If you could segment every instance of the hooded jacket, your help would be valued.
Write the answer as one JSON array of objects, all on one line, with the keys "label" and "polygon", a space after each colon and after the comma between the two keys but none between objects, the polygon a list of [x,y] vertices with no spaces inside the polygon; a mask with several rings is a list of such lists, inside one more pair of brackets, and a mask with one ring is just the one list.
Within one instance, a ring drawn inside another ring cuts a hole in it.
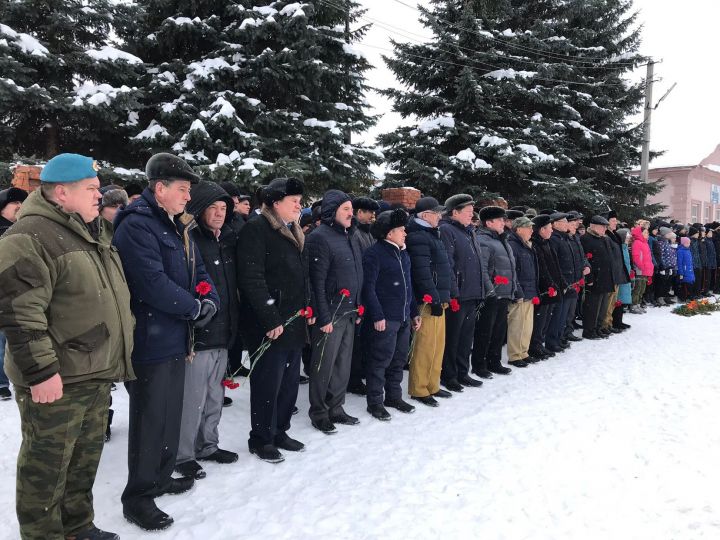
[{"label": "hooded jacket", "polygon": [[58,372],[65,385],[83,381],[123,381],[135,378],[131,363],[133,318],[129,308],[130,295],[117,250],[110,245],[111,235],[102,220],[98,220],[95,237],[78,214],[69,214],[44,198],[40,190],[35,190],[25,201],[15,224],[0,240],[0,329],[7,337],[7,354],[5,358],[5,371],[12,382],[23,388],[45,381]]},{"label": "hooded jacket", "polygon": [[634,227],[631,231],[633,242],[631,252],[633,265],[637,270],[640,275],[647,277],[654,275],[654,267],[651,253],[648,241],[644,236],[640,227]]},{"label": "hooded jacket", "polygon": [[199,295],[196,291],[197,284],[202,281],[208,282],[213,288],[206,298],[219,305],[219,299],[191,233],[196,224],[191,215],[186,213],[171,218],[158,204],[152,191],[145,189],[141,196],[117,214],[114,222],[115,230],[112,243],[119,251],[131,295],[131,308],[136,320],[134,339],[133,362],[144,363],[154,363],[188,356],[192,347],[190,330],[191,321],[199,315]]},{"label": "hooded jacket", "polygon": [[677,249],[677,256],[678,274],[681,283],[693,284],[695,282],[694,265],[690,249],[680,244]]},{"label": "hooded jacket", "polygon": [[[355,236],[353,227],[346,229],[336,222],[335,215],[341,205],[351,199],[344,193],[337,190],[330,190],[324,194],[321,207],[321,224],[307,238],[306,246],[309,265],[309,274],[311,293],[311,305],[317,318],[318,327],[322,327],[332,322],[333,316],[337,309],[338,316],[355,309],[361,304],[361,291],[363,280],[362,249],[358,240]],[[339,293],[345,288],[351,295],[346,298]]]},{"label": "hooded jacket", "polygon": [[[216,182],[202,181],[192,188],[192,198],[187,207],[187,212],[194,215],[197,225],[190,233],[200,252],[205,268],[215,287],[219,299],[218,312],[208,324],[201,329],[194,329],[195,350],[207,350],[219,348],[231,348],[235,340],[238,329],[239,306],[237,284],[237,236],[232,227],[233,213],[233,200]],[[226,217],[218,238],[202,221],[202,213],[211,205],[219,200],[226,203]]]}]

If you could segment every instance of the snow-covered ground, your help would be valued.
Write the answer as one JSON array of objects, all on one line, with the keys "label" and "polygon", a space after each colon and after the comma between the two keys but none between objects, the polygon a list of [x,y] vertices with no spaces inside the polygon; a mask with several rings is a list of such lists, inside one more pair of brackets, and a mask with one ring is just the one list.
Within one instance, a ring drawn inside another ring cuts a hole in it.
[{"label": "snow-covered ground", "polygon": [[[246,440],[249,427],[248,384],[230,393],[235,405],[224,410],[221,431],[222,446],[240,452],[240,461],[231,465],[206,465],[208,476],[185,495],[160,497],[157,504],[175,518],[175,525],[152,538],[197,540],[261,538],[316,539],[475,538],[520,540],[529,539],[720,539],[720,468],[716,462],[720,451],[720,315],[683,318],[653,307],[647,315],[625,317],[634,328],[609,340],[577,343],[569,353],[485,383],[481,389],[467,389],[433,410],[419,405],[415,415],[394,414],[391,422],[383,423],[368,417],[363,399],[349,395],[346,409],[362,419],[359,427],[338,426],[339,433],[328,437],[313,429],[307,417],[307,387],[303,387],[291,435],[308,444],[305,454],[286,453],[286,461],[276,466],[261,462],[247,452]],[[127,395],[121,387],[113,394],[116,411],[112,441],[106,446],[95,487],[96,524],[119,533],[124,540],[147,536],[123,519],[119,500],[126,476]],[[0,539],[17,538],[14,504],[15,459],[20,440],[18,414],[13,402],[0,403],[0,476]]]}]

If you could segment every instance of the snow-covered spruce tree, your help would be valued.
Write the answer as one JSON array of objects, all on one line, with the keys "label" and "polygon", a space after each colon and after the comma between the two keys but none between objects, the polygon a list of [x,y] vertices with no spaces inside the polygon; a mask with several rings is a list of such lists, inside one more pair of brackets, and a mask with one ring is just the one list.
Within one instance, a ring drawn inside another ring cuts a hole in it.
[{"label": "snow-covered spruce tree", "polygon": [[[369,165],[380,161],[374,149],[347,143],[348,131],[362,132],[376,121],[365,112],[365,82],[363,74],[370,66],[351,44],[363,36],[363,28],[345,34],[346,11],[318,2],[295,3],[242,0],[193,2],[166,0],[137,1],[141,13],[136,24],[127,28],[128,50],[152,64],[151,79],[145,89],[145,109],[140,113],[138,130],[133,140],[139,162],[156,151],[170,151],[182,156],[195,166],[202,166],[216,180],[233,180],[249,188],[278,175],[295,175],[304,178],[311,193],[318,194],[330,186],[353,191],[370,183]],[[361,12],[355,3],[350,4],[351,25]]]},{"label": "snow-covered spruce tree", "polygon": [[135,88],[140,61],[112,47],[110,39],[114,14],[114,5],[107,0],[60,1],[17,0],[0,2],[0,158],[27,157],[48,158],[62,151],[87,153],[101,160],[116,161],[122,156],[124,128],[130,110],[137,106],[137,92]]},{"label": "snow-covered spruce tree", "polygon": [[629,84],[623,76],[645,60],[637,54],[638,36],[630,0],[501,0],[489,3],[476,0],[434,0],[428,9],[421,8],[421,20],[434,34],[427,44],[395,44],[395,55],[385,60],[406,88],[386,91],[394,100],[394,108],[404,116],[417,119],[416,125],[398,129],[379,138],[394,172],[388,176],[388,184],[410,184],[442,198],[464,190],[482,197],[503,196],[513,204],[525,203],[543,207],[574,208],[598,211],[609,205],[631,206],[654,188],[631,181],[625,173],[639,162],[639,132],[627,124],[628,117],[637,111],[642,101],[642,85]]}]

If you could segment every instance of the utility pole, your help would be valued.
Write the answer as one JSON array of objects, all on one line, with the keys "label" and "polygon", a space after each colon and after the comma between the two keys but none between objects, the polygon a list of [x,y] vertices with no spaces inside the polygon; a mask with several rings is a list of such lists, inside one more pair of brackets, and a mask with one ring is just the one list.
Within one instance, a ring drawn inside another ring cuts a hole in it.
[{"label": "utility pole", "polygon": [[641,161],[641,169],[640,178],[642,182],[647,183],[648,181],[649,156],[650,150],[651,119],[653,108],[652,101],[654,70],[654,61],[650,60],[647,65],[647,69],[645,93],[645,102],[643,128],[643,135]]}]

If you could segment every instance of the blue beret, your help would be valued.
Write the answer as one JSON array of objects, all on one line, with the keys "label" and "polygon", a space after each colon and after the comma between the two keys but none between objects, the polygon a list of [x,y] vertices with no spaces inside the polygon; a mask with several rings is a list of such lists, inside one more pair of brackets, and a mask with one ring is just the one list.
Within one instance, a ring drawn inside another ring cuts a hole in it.
[{"label": "blue beret", "polygon": [[68,153],[64,153],[56,156],[49,160],[42,170],[40,177],[41,182],[52,183],[70,183],[79,181],[84,179],[97,177],[97,173],[99,169],[97,162],[90,157]]}]

